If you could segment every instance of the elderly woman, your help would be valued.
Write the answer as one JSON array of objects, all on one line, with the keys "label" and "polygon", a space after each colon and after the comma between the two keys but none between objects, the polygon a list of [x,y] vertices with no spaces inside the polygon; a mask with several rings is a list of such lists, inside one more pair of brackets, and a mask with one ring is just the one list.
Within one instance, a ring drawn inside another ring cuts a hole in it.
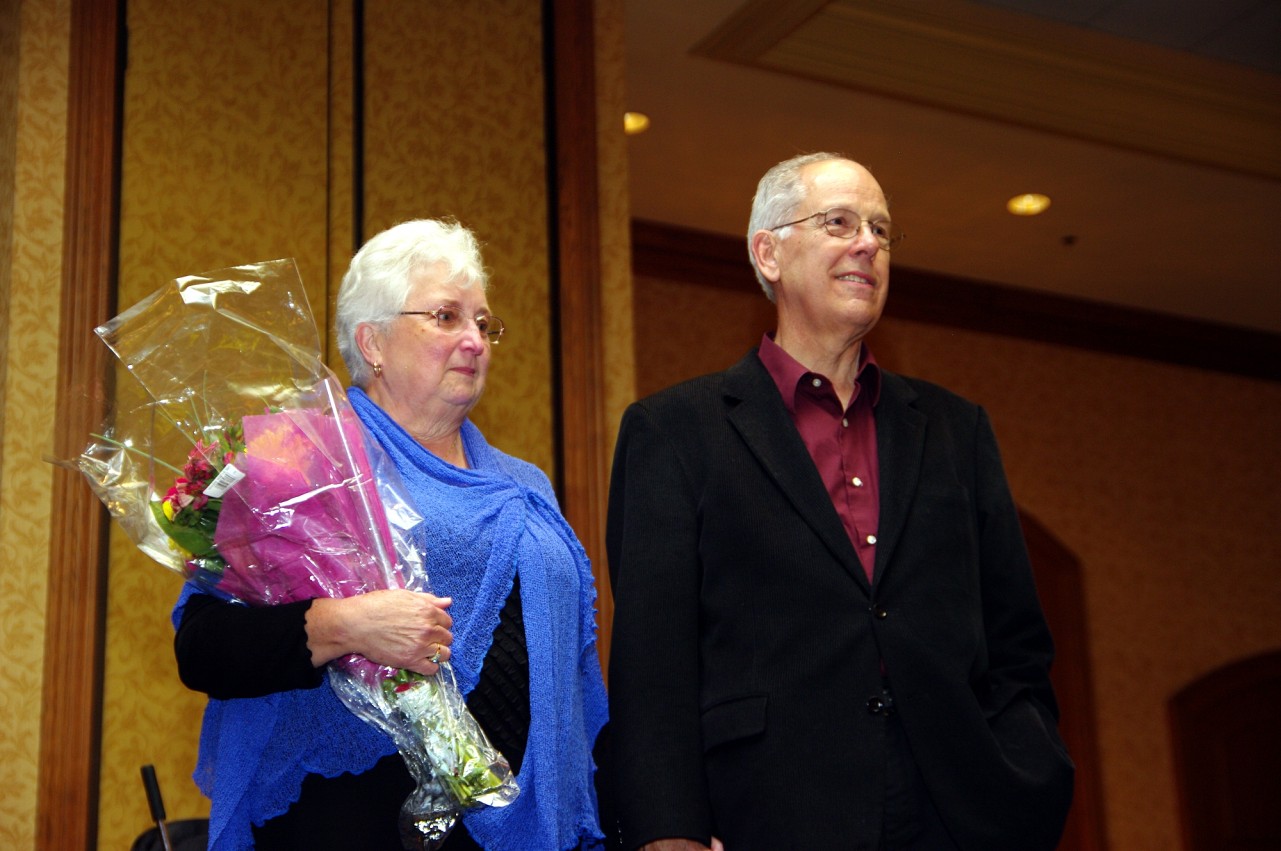
[{"label": "elderly woman", "polygon": [[513,804],[467,811],[443,847],[557,849],[596,847],[601,839],[592,750],[606,719],[606,700],[595,646],[594,583],[584,551],[560,512],[548,478],[538,468],[493,448],[467,416],[482,395],[494,347],[505,329],[486,302],[487,278],[474,235],[457,223],[417,219],[375,235],[355,256],[340,288],[336,325],[339,347],[355,386],[348,393],[358,416],[390,456],[425,522],[418,533],[432,587],[441,597],[398,590],[264,608],[247,608],[188,591],[178,603],[176,649],[183,683],[210,695],[196,777],[212,794],[211,847],[398,849],[397,811],[414,784],[392,741],[348,712],[325,685],[324,663],[350,653],[430,675],[437,659],[449,659],[473,715],[514,770],[522,792]]}]

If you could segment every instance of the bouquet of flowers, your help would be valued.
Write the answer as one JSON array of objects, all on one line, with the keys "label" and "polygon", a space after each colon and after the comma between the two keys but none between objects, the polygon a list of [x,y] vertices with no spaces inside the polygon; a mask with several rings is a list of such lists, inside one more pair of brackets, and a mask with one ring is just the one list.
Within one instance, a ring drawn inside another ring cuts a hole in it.
[{"label": "bouquet of flowers", "polygon": [[[319,597],[345,597],[385,588],[430,589],[421,559],[409,535],[421,520],[405,496],[393,465],[362,427],[336,377],[320,362],[318,333],[292,260],[277,260],[178,279],[95,331],[136,380],[116,387],[114,413],[74,463],[141,551],[215,595],[252,605],[269,605]],[[467,710],[447,662],[434,677],[386,667],[353,654],[330,664],[329,682],[346,707],[393,738],[419,786],[402,807],[401,829],[407,848],[436,848],[466,807],[510,804],[519,791],[510,769]]]}]

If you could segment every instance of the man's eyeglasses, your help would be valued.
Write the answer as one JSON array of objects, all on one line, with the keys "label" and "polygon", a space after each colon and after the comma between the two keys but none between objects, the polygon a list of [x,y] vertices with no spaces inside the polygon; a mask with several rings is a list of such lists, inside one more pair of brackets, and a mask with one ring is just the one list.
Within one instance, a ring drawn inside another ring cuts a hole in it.
[{"label": "man's eyeglasses", "polygon": [[877,240],[880,248],[889,251],[901,242],[905,236],[904,232],[891,222],[884,220],[873,221],[864,219],[857,213],[844,208],[834,208],[809,215],[797,220],[772,227],[768,230],[777,230],[821,217],[821,224],[830,235],[844,239],[855,238],[865,224]]},{"label": "man's eyeglasses", "polygon": [[[465,315],[460,308],[443,305],[434,310],[428,311],[400,311],[400,315],[428,316],[435,320],[436,326],[446,334],[457,334],[463,331],[466,326]],[[479,313],[473,319],[478,329],[488,340],[490,344],[498,344],[505,330],[505,324],[500,318],[486,313]]]}]

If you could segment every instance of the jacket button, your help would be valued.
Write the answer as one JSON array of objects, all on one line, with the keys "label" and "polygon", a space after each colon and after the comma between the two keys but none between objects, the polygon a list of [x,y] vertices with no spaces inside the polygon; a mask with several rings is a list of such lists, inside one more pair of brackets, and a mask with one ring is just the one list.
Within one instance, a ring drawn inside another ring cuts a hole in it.
[{"label": "jacket button", "polygon": [[874,614],[875,618],[879,620],[885,620],[888,616],[888,612],[885,608],[878,607],[874,609]]},{"label": "jacket button", "polygon": [[887,687],[881,694],[870,697],[867,701],[867,710],[872,714],[888,717],[896,713],[895,701],[893,696]]}]

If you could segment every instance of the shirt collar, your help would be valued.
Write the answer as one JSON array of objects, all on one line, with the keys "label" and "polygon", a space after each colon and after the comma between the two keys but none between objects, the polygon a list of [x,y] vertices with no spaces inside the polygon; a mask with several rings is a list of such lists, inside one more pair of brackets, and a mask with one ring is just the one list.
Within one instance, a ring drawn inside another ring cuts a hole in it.
[{"label": "shirt collar", "polygon": [[[778,388],[788,411],[795,414],[796,391],[800,382],[817,373],[813,373],[779,346],[773,339],[774,332],[767,332],[762,338],[758,351],[758,356]],[[866,394],[874,408],[879,401],[881,386],[881,369],[867,343],[863,342],[860,348],[859,363],[856,379],[860,387],[859,398]],[[819,376],[829,381],[826,376]]]}]

